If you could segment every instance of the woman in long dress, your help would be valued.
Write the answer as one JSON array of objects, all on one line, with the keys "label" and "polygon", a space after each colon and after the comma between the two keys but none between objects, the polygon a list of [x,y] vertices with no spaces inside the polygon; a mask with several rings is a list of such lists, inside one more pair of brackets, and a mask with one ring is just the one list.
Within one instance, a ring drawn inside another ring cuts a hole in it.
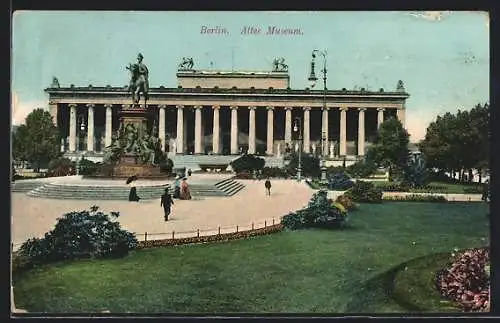
[{"label": "woman in long dress", "polygon": [[182,182],[181,183],[181,199],[185,200],[189,200],[191,199],[191,195],[189,189],[186,179],[187,178],[183,178]]}]

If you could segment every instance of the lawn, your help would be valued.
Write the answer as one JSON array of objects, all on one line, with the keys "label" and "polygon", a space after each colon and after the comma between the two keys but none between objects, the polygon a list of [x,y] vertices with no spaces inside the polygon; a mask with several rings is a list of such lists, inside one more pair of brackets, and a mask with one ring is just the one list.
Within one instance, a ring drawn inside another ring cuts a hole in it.
[{"label": "lawn", "polygon": [[86,260],[65,264],[51,265],[25,272],[14,277],[16,306],[32,312],[93,312],[107,310],[114,312],[202,312],[210,313],[231,312],[318,312],[339,313],[402,312],[408,311],[386,292],[391,281],[389,271],[399,264],[424,255],[440,252],[450,252],[454,248],[478,247],[488,244],[488,205],[481,203],[386,203],[378,205],[362,204],[360,210],[351,213],[350,227],[341,231],[313,229],[279,233],[245,240],[204,245],[188,245],[176,247],[148,249],[134,252],[122,259],[95,261]]},{"label": "lawn", "polygon": [[[481,194],[481,184],[475,183],[467,184],[469,183],[456,183],[434,182],[430,182],[427,186],[438,186],[444,188],[441,190],[434,190],[414,188],[409,190],[409,192],[420,193],[440,193],[457,194],[461,194],[468,193],[467,190],[477,188],[478,191],[474,194]],[[384,186],[389,185],[394,185],[394,183],[387,182],[383,182],[377,181],[379,182],[373,182],[375,186],[379,187],[383,190]]]}]

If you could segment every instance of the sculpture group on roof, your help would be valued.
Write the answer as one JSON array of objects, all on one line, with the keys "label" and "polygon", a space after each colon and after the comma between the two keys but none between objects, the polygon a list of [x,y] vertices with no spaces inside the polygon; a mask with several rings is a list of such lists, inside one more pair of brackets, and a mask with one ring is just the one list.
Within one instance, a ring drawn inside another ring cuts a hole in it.
[{"label": "sculpture group on roof", "polygon": [[179,65],[179,70],[193,70],[194,63],[193,58],[182,57],[182,61]]},{"label": "sculpture group on roof", "polygon": [[280,58],[275,58],[273,61],[273,72],[284,72],[288,71],[288,65],[284,63],[285,59],[282,57],[278,57]]}]

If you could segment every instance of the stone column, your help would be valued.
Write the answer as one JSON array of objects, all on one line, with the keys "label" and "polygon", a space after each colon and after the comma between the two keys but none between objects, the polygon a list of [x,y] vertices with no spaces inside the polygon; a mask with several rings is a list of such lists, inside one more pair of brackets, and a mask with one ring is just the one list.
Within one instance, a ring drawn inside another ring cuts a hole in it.
[{"label": "stone column", "polygon": [[54,125],[57,127],[58,123],[57,116],[58,118],[58,105],[57,103],[53,101],[49,101],[49,111],[52,117]]},{"label": "stone column", "polygon": [[194,154],[201,154],[202,152],[202,106],[195,106],[195,150]]},{"label": "stone column", "polygon": [[184,123],[183,112],[184,106],[180,105],[177,105],[177,126],[176,133],[177,131],[176,140],[176,149],[177,149],[176,153],[180,154],[184,153]]},{"label": "stone column", "polygon": [[212,149],[214,154],[220,154],[220,145],[219,147],[220,141],[220,125],[219,118],[220,106],[216,105],[212,106],[213,112],[213,131],[212,136],[213,141],[212,146],[213,144],[213,149]]},{"label": "stone column", "polygon": [[378,111],[377,120],[377,128],[381,127],[380,126],[384,121],[384,110],[386,109],[382,108],[378,108],[377,111]]},{"label": "stone column", "polygon": [[346,141],[347,143],[346,136],[346,123],[347,115],[346,115],[348,108],[344,107],[340,108],[340,138],[339,155],[342,156],[346,156]]},{"label": "stone column", "polygon": [[398,120],[402,123],[403,128],[405,128],[405,108],[404,106],[402,107],[397,109],[397,116]]},{"label": "stone column", "polygon": [[77,125],[76,114],[76,104],[69,104],[70,110],[70,114],[69,135],[69,151],[71,152],[75,152],[76,150],[76,129]]},{"label": "stone column", "polygon": [[105,123],[105,147],[109,147],[112,143],[112,105],[110,104],[105,104],[104,107],[106,108]]},{"label": "stone column", "polygon": [[269,106],[268,108],[267,106],[267,152],[265,152],[269,155],[273,155],[273,149],[274,141],[273,137],[274,131],[274,123],[273,125],[274,119],[274,112],[273,114],[274,107]]},{"label": "stone column", "polygon": [[285,143],[291,144],[292,138],[292,108],[290,107],[285,107]]},{"label": "stone column", "polygon": [[94,104],[87,104],[88,111],[87,128],[87,151],[92,152],[94,151]]},{"label": "stone column", "polygon": [[322,140],[323,138],[323,134],[325,134],[324,138],[324,142],[322,142],[322,155],[325,156],[328,154],[328,143],[329,139],[328,124],[328,114],[329,108],[327,107],[322,109]]},{"label": "stone column", "polygon": [[161,143],[161,148],[164,153],[166,147],[165,136],[165,113],[166,105],[160,105],[158,106],[159,110],[159,118],[158,133],[158,137]]},{"label": "stone column", "polygon": [[256,152],[256,127],[255,112],[256,108],[254,105],[253,107],[249,107],[249,140],[248,153],[251,154],[255,154]]},{"label": "stone column", "polygon": [[358,156],[364,156],[365,142],[365,108],[361,108],[357,110],[359,111],[358,118]]},{"label": "stone column", "polygon": [[238,118],[237,111],[238,107],[236,106],[232,106],[231,108],[230,106],[231,112],[231,141],[230,148],[231,154],[238,154]]},{"label": "stone column", "polygon": [[304,107],[303,111],[304,115],[303,130],[303,150],[306,154],[310,152],[310,107]]}]

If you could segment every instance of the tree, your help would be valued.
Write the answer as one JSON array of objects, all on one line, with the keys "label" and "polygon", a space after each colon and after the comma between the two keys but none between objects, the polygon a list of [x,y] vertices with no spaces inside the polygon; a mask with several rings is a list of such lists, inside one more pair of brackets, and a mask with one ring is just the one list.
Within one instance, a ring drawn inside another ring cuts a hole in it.
[{"label": "tree", "polygon": [[393,171],[402,171],[407,162],[408,154],[408,150],[409,136],[399,120],[395,118],[390,118],[381,124],[373,145],[367,152],[367,159],[373,162],[379,167],[387,167],[389,171],[389,180],[392,180]]},{"label": "tree", "polygon": [[51,116],[49,112],[39,108],[33,111],[26,117],[25,124],[21,125],[13,136],[13,142],[12,146],[13,156],[16,159],[25,160],[33,164],[34,171],[39,171],[40,165],[47,164],[53,159],[57,158],[61,155],[60,148],[60,136],[58,130],[54,124]]},{"label": "tree", "polygon": [[[321,171],[320,168],[320,162],[318,158],[311,155],[301,154],[301,173],[303,176],[315,178],[320,176]],[[291,156],[290,162],[287,166],[287,170],[289,174],[296,175],[298,168],[298,154],[294,153]]]}]

